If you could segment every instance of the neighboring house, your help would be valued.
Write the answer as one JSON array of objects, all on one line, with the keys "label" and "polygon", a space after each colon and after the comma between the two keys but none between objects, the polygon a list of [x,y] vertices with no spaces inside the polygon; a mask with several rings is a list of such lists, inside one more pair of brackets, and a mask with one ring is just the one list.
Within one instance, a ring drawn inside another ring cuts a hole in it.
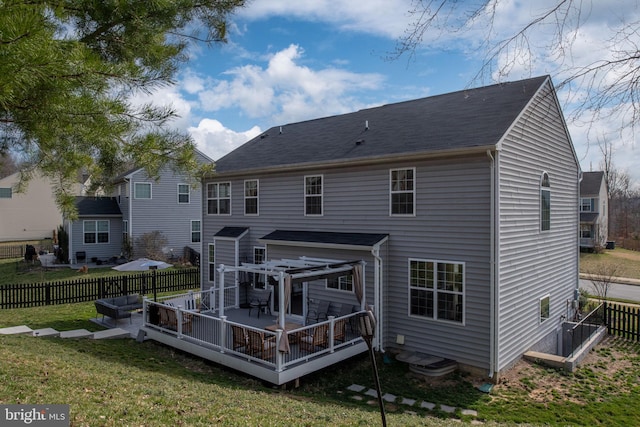
[{"label": "neighboring house", "polygon": [[589,249],[596,248],[604,248],[608,237],[608,196],[606,182],[604,172],[600,171],[594,172],[584,172],[580,184],[580,247]]},{"label": "neighboring house", "polygon": [[[166,166],[161,169],[158,181],[149,177],[143,168],[134,168],[115,179],[115,189],[112,194],[116,199],[122,213],[124,238],[131,243],[133,251],[132,255],[134,259],[140,256],[140,250],[136,245],[141,236],[158,230],[167,240],[167,246],[160,248],[167,258],[182,257],[187,246],[201,253],[201,209],[202,199],[199,182],[193,185],[185,175],[175,173],[171,167]],[[203,164],[213,162],[207,156],[196,150],[197,160]]]},{"label": "neighboring house", "polygon": [[[56,203],[50,179],[35,173],[24,192],[19,194],[16,189],[21,174],[17,172],[0,180],[0,241],[15,241],[36,240],[53,237],[54,232],[62,223],[63,219],[62,214]],[[81,189],[79,183],[73,194],[80,194]]]},{"label": "neighboring house", "polygon": [[[493,377],[509,367],[529,349],[556,352],[564,320],[573,316],[572,305],[578,285],[578,192],[580,168],[550,77],[544,76],[377,107],[340,115],[273,127],[217,161],[215,175],[203,181],[203,224],[202,290],[217,285],[217,266],[305,257],[347,261],[364,260],[366,299],[377,315],[376,347],[383,351],[414,351],[456,360],[465,367],[479,369]],[[303,285],[293,292],[289,316],[304,319],[311,300],[353,300],[352,276],[339,275],[314,286]],[[235,276],[235,281],[225,279],[224,286],[239,287],[239,282],[250,280],[260,287],[265,278]]]},{"label": "neighboring house", "polygon": [[123,238],[122,219],[122,214],[115,198],[105,197],[78,196],[75,201],[78,213],[78,219],[74,221],[65,220],[64,227],[68,235],[69,243],[69,257],[72,263],[94,262],[98,261],[102,262],[121,255]]}]

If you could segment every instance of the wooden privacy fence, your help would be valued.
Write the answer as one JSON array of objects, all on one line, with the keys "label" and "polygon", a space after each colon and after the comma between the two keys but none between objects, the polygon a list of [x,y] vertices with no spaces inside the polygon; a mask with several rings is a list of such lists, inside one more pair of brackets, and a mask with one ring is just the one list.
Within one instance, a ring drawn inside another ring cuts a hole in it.
[{"label": "wooden privacy fence", "polygon": [[90,278],[80,280],[52,282],[31,284],[17,284],[0,286],[0,309],[20,308],[91,301],[101,298],[136,293],[145,295],[151,293],[176,291],[199,288],[200,284],[199,268],[190,268],[181,270],[159,271],[154,271],[110,277]]},{"label": "wooden privacy fence", "polygon": [[629,340],[640,341],[640,308],[637,306],[607,303],[606,306],[606,322],[609,334],[619,336]]}]

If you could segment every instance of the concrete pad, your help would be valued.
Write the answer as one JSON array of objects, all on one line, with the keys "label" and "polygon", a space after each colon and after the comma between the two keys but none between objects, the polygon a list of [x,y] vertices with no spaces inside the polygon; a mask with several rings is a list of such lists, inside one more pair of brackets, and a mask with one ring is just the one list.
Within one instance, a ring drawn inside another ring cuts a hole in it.
[{"label": "concrete pad", "polygon": [[60,337],[63,338],[77,339],[78,338],[89,338],[93,336],[93,332],[91,332],[85,329],[80,329],[76,330],[64,331],[60,333]]},{"label": "concrete pad", "polygon": [[35,337],[58,337],[60,334],[60,332],[52,328],[45,328],[41,329],[33,330],[32,335]]},{"label": "concrete pad", "polygon": [[101,331],[95,332],[91,338],[96,339],[111,339],[126,338],[130,338],[130,333],[126,330],[119,328],[112,328],[114,329],[109,329]]},{"label": "concrete pad", "polygon": [[347,386],[347,390],[358,393],[365,389],[365,387],[357,384],[353,384],[348,387]]},{"label": "concrete pad", "polygon": [[32,329],[25,325],[20,325],[22,326],[17,326],[4,328],[0,329],[0,335],[5,335],[26,334],[30,334],[34,331]]}]

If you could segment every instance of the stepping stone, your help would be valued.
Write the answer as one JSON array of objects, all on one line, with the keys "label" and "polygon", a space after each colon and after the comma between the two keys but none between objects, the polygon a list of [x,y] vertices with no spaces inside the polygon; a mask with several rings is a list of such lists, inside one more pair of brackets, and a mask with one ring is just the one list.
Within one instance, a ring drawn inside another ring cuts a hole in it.
[{"label": "stepping stone", "polygon": [[462,415],[471,416],[477,417],[478,415],[477,411],[475,410],[468,409],[465,409],[461,410],[461,412]]},{"label": "stepping stone", "polygon": [[377,398],[378,396],[377,391],[373,389],[368,389],[364,394],[369,396]]},{"label": "stepping stone", "polygon": [[19,326],[17,326],[4,328],[0,329],[0,335],[5,335],[26,334],[30,334],[34,331],[33,330],[27,326],[23,325]]},{"label": "stepping stone", "polygon": [[423,401],[420,405],[421,408],[425,408],[429,410],[433,410],[435,408],[436,404],[434,403]]},{"label": "stepping stone", "polygon": [[400,403],[404,405],[413,406],[416,402],[416,400],[414,399],[405,398],[403,397]]},{"label": "stepping stone", "polygon": [[363,397],[359,395],[356,395],[352,396],[353,399],[358,401],[362,401],[363,399]]},{"label": "stepping stone", "polygon": [[130,333],[126,330],[119,328],[112,328],[114,329],[109,329],[101,331],[95,332],[91,338],[96,339],[111,339],[126,338],[130,338]]},{"label": "stepping stone", "polygon": [[60,332],[52,328],[43,328],[41,329],[33,330],[32,335],[35,337],[58,337],[60,334]]},{"label": "stepping stone", "polygon": [[348,387],[347,386],[347,390],[359,393],[360,392],[365,389],[365,387],[357,384],[353,384]]},{"label": "stepping stone", "polygon": [[387,393],[382,396],[382,399],[387,402],[395,402],[397,396],[394,395],[389,393]]},{"label": "stepping stone", "polygon": [[60,333],[60,337],[63,338],[68,338],[72,339],[81,338],[89,338],[93,336],[93,332],[91,332],[85,329],[80,329],[76,330],[64,331]]},{"label": "stepping stone", "polygon": [[457,408],[446,405],[441,404],[440,407],[441,410],[447,413],[454,413],[456,409]]}]

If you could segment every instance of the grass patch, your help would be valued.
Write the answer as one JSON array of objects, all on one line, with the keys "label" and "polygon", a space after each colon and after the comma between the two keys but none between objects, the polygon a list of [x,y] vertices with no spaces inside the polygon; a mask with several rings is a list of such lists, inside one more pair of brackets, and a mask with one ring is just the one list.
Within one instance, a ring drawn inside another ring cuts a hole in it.
[{"label": "grass patch", "polygon": [[[238,372],[230,370],[150,341],[138,343],[134,340],[68,340],[22,336],[0,336],[0,402],[41,404],[54,403],[69,404],[71,408],[71,424],[111,426],[130,425],[275,425],[312,426],[339,425],[379,425],[380,419],[377,403],[356,400],[347,387],[353,383],[375,388],[369,359],[366,354],[302,378],[300,388],[289,389],[276,388]],[[487,395],[475,389],[482,382],[477,378],[459,373],[440,378],[417,377],[410,373],[405,364],[394,361],[388,364],[379,356],[378,365],[383,392],[418,400],[415,406],[408,407],[397,402],[385,403],[388,424],[408,426],[429,425],[460,425],[441,410],[428,411],[418,407],[421,401],[479,411],[479,419],[489,425],[632,425],[640,416],[640,384],[640,345],[611,337],[587,357],[582,368],[571,374],[522,361]],[[53,327],[59,330],[82,328],[93,330],[102,328],[87,320],[96,315],[92,303],[76,304],[0,311],[0,327],[26,324],[33,328]]]},{"label": "grass patch", "polygon": [[602,271],[602,265],[614,265],[616,269],[615,276],[629,278],[640,279],[640,252],[623,249],[617,249],[613,250],[606,250],[601,254],[582,252],[580,254],[580,273],[590,273]]},{"label": "grass patch", "polygon": [[[113,270],[109,267],[91,268],[87,274],[79,273],[74,269],[67,267],[53,267],[43,268],[37,263],[31,268],[26,269],[22,267],[26,262],[21,259],[4,259],[0,261],[0,285],[44,282],[74,280],[80,279],[117,276],[124,274],[133,274],[131,273],[125,273]],[[17,267],[18,263],[21,267]]]}]

